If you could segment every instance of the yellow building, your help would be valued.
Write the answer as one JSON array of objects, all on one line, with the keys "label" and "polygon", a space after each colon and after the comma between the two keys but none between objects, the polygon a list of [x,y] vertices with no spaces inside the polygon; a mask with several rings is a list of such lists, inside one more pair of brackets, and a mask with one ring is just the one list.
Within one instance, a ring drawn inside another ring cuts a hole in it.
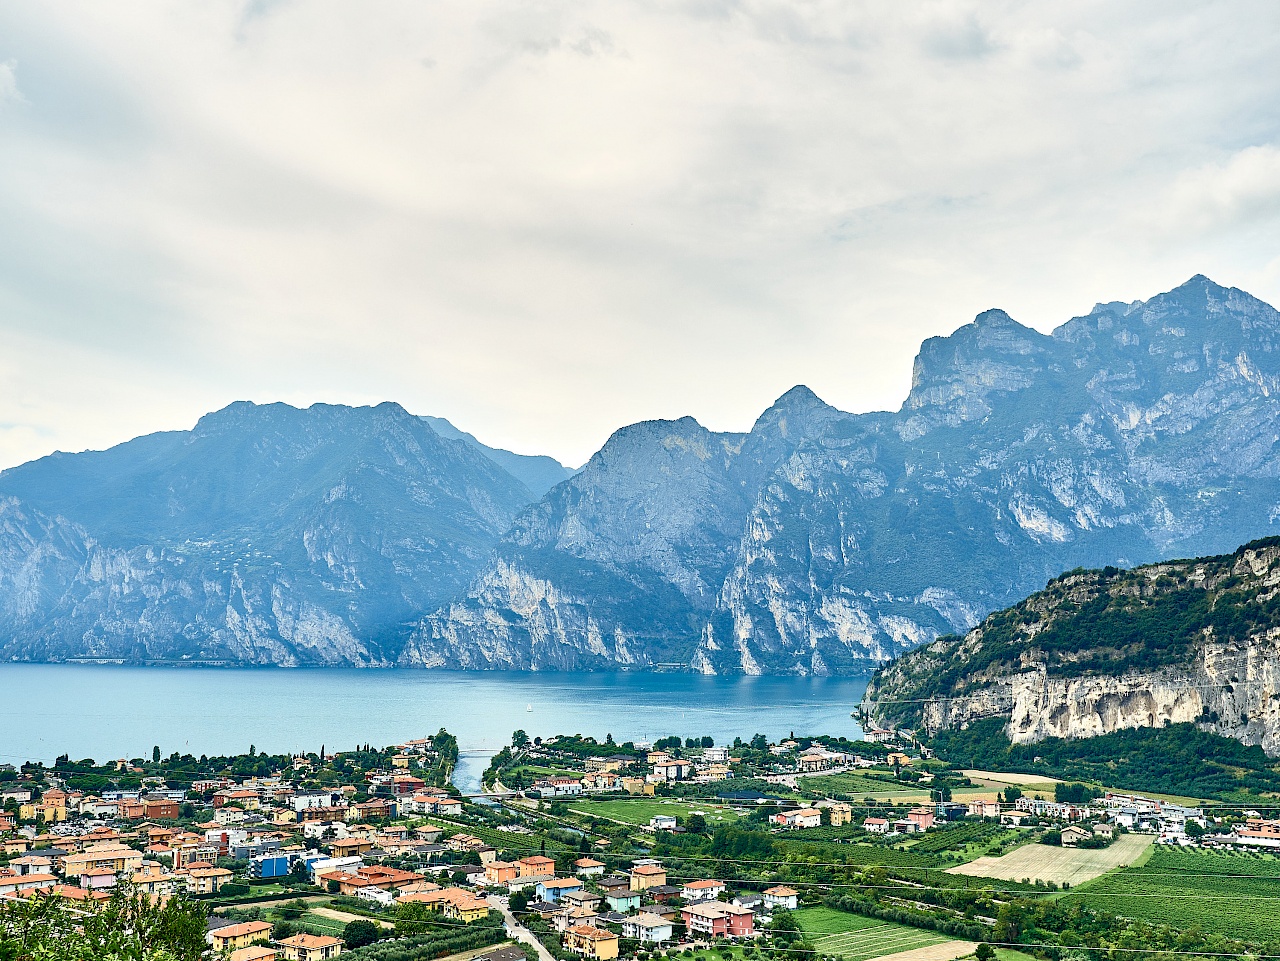
[{"label": "yellow building", "polygon": [[296,934],[277,943],[284,961],[322,961],[339,956],[342,952],[344,944],[342,940],[334,937],[308,934]]},{"label": "yellow building", "polygon": [[852,824],[853,816],[852,806],[844,802],[836,802],[827,806],[830,813],[830,822],[831,826],[836,827]]},{"label": "yellow building", "polygon": [[619,949],[619,936],[606,930],[589,925],[580,925],[568,929],[564,936],[564,947],[571,952],[599,961],[612,961],[618,957]]},{"label": "yellow building", "polygon": [[24,820],[41,820],[48,824],[58,823],[67,820],[67,812],[65,801],[51,800],[43,800],[19,804],[19,816]]},{"label": "yellow building", "polygon": [[200,864],[189,869],[186,875],[188,893],[199,895],[217,894],[223,884],[231,880],[234,873],[227,869]]},{"label": "yellow building", "polygon": [[86,871],[97,870],[110,870],[116,873],[135,872],[141,869],[143,860],[143,853],[116,842],[108,842],[101,844],[93,845],[81,853],[67,855],[63,860],[63,869],[65,876],[69,878],[78,877]]},{"label": "yellow building", "polygon": [[667,885],[667,874],[665,868],[659,865],[640,865],[630,870],[630,891],[642,891],[651,887]]},{"label": "yellow building", "polygon": [[240,949],[232,952],[229,961],[278,961],[279,953],[276,949],[260,945]]},{"label": "yellow building", "polygon": [[209,934],[215,954],[227,950],[233,951],[250,946],[259,942],[268,942],[273,925],[264,921],[250,921],[217,928]]},{"label": "yellow building", "polygon": [[489,902],[482,898],[478,898],[469,892],[458,888],[449,887],[430,891],[423,891],[403,895],[396,899],[400,903],[421,903],[430,910],[439,912],[448,918],[461,921],[467,924],[487,918],[490,908]]}]

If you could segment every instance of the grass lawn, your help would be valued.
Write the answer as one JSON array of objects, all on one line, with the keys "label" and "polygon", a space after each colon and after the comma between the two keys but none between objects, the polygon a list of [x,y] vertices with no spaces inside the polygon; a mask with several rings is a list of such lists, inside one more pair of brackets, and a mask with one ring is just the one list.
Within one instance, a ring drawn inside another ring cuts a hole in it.
[{"label": "grass lawn", "polygon": [[1161,847],[1157,847],[1146,864],[1114,872],[1070,892],[1064,899],[1127,917],[1183,928],[1197,927],[1205,931],[1254,942],[1280,941],[1280,859],[1270,855],[1251,855]]},{"label": "grass lawn", "polygon": [[652,817],[659,815],[668,815],[683,819],[696,812],[702,813],[709,826],[736,821],[742,815],[739,811],[723,805],[704,802],[690,802],[659,798],[637,797],[633,799],[590,800],[576,799],[568,802],[570,811],[583,816],[594,816],[637,825],[648,824]]},{"label": "grass lawn", "polygon": [[866,961],[886,955],[949,942],[955,940],[932,932],[868,918],[823,907],[803,908],[793,915],[821,955],[832,955],[850,961]]}]

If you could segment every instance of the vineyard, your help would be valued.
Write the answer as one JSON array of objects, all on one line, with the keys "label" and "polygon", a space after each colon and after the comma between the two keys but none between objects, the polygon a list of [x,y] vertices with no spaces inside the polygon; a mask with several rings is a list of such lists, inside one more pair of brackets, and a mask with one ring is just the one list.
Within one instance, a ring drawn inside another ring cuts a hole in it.
[{"label": "vineyard", "polygon": [[1120,871],[1094,881],[1068,896],[1070,901],[1126,917],[1248,940],[1280,943],[1280,861],[1271,856],[1212,852],[1159,847],[1145,866]]},{"label": "vineyard", "polygon": [[795,918],[820,955],[837,957],[849,961],[861,961],[928,946],[954,943],[958,946],[965,944],[932,932],[868,918],[823,907],[804,908],[795,913]]}]

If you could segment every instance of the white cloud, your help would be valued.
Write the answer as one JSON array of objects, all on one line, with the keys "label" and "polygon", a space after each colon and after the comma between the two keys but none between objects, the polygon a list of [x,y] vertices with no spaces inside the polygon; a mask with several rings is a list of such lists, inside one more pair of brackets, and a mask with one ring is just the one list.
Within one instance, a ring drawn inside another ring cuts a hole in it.
[{"label": "white cloud", "polygon": [[11,60],[4,62],[0,62],[0,104],[16,101],[20,103],[23,99],[18,87],[16,73],[16,62]]},{"label": "white cloud", "polygon": [[744,428],[770,400],[800,381],[847,410],[899,405],[917,345],[995,305],[1045,329],[1099,300],[1145,297],[1200,272],[1279,300],[1273,145],[1280,142],[1278,36],[1251,27],[1270,16],[1270,0],[1110,2],[791,0],[448,0],[355,6],[330,0],[217,0],[196,6],[157,0],[108,7],[84,2],[7,6],[0,19],[0,101],[21,64],[23,109],[0,111],[0,334],[11,376],[0,380],[7,462],[51,449],[104,445],[146,430],[188,426],[200,412],[238,398],[365,402],[385,398],[452,419],[486,441],[581,461],[621,423],[691,413],[715,428]]},{"label": "white cloud", "polygon": [[1198,229],[1227,229],[1274,219],[1280,212],[1280,148],[1268,144],[1248,147],[1235,153],[1223,162],[1208,164],[1179,178],[1173,189],[1171,212],[1175,222]]}]

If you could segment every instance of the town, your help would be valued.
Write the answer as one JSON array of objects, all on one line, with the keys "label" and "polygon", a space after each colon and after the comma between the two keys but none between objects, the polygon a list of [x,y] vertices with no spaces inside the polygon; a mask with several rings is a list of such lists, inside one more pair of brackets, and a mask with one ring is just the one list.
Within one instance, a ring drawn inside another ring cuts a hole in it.
[{"label": "town", "polygon": [[[320,961],[339,956],[378,958],[390,944],[405,949],[400,957],[485,956],[499,961],[670,956],[753,958],[766,950],[802,959],[813,953],[859,961],[930,948],[932,961],[969,956],[988,942],[1012,941],[1000,918],[1012,906],[1101,876],[1154,846],[1221,853],[1280,848],[1280,823],[1247,806],[1199,806],[1077,783],[1047,782],[951,767],[909,731],[871,731],[862,742],[826,737],[752,738],[721,746],[704,737],[662,739],[652,744],[560,735],[542,739],[517,730],[483,775],[484,792],[465,797],[450,781],[459,755],[455,738],[443,731],[388,747],[278,756],[250,753],[233,758],[153,757],[0,767],[0,908],[43,899],[83,918],[125,894],[198,905],[204,921],[203,951],[234,961]],[[949,897],[925,899],[917,889],[924,876],[955,888]]]}]

